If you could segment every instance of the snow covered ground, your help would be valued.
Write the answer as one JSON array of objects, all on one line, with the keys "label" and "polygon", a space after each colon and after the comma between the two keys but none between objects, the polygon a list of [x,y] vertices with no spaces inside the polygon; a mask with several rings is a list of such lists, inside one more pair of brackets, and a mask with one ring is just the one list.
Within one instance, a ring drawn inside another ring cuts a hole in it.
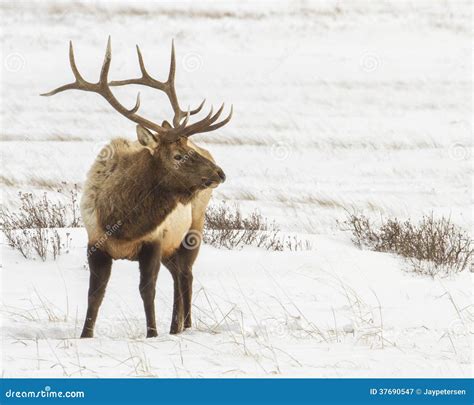
[{"label": "snow covered ground", "polygon": [[172,281],[166,269],[160,271],[156,306],[160,337],[144,340],[145,324],[141,299],[138,293],[139,274],[136,263],[116,262],[97,325],[96,338],[89,340],[77,339],[82,327],[89,278],[83,254],[86,242],[82,230],[73,233],[74,249],[57,262],[26,264],[17,252],[5,252],[4,260],[8,265],[3,277],[4,324],[3,328],[4,376],[96,376],[221,377],[284,376],[288,377],[445,376],[468,376],[471,370],[469,308],[471,301],[470,273],[465,272],[455,279],[431,280],[404,274],[399,259],[384,254],[360,251],[347,242],[323,236],[315,238],[316,250],[294,253],[269,252],[250,248],[239,251],[224,251],[205,246],[195,267],[194,328],[178,336],[168,335],[171,315]]},{"label": "snow covered ground", "polygon": [[[14,207],[18,191],[53,192],[63,184],[82,184],[88,167],[104,143],[116,136],[134,137],[134,127],[96,95],[70,92],[44,99],[38,95],[72,79],[67,57],[67,41],[74,40],[78,67],[89,80],[97,79],[108,34],[112,36],[113,54],[111,76],[116,79],[138,75],[134,44],[140,43],[148,69],[160,78],[166,76],[171,38],[175,38],[178,62],[177,90],[183,105],[195,105],[206,96],[208,104],[233,103],[235,114],[230,125],[217,132],[197,137],[225,170],[229,181],[215,191],[215,200],[233,201],[244,210],[257,209],[284,230],[312,240],[313,250],[298,252],[268,252],[254,247],[232,252],[204,246],[195,267],[194,328],[178,336],[168,335],[171,312],[172,282],[166,268],[160,272],[156,305],[160,337],[144,340],[144,315],[139,294],[136,263],[117,261],[98,320],[96,338],[86,341],[77,339],[85,312],[88,277],[85,258],[85,230],[73,229],[71,250],[57,261],[28,261],[2,244],[2,376],[133,376],[184,377],[281,376],[285,377],[470,376],[473,325],[471,273],[465,272],[452,278],[434,279],[414,276],[404,271],[404,261],[392,255],[362,251],[352,245],[347,234],[339,230],[336,220],[344,219],[345,209],[358,208],[375,218],[384,215],[416,218],[424,213],[445,214],[467,229],[472,227],[472,150],[471,5],[466,1],[436,2],[420,1],[185,2],[156,3],[27,1],[2,3],[2,41],[1,112],[3,204]],[[165,98],[142,89],[142,113],[158,120],[171,116]],[[133,105],[137,88],[116,89],[123,103]]]}]

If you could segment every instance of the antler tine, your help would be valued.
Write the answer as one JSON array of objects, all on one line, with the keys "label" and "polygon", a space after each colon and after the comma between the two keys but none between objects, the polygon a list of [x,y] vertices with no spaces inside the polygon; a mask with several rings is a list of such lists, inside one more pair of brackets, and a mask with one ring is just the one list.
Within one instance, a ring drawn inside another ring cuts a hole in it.
[{"label": "antler tine", "polygon": [[176,63],[175,55],[174,38],[172,41],[171,52],[169,73],[168,78],[165,84],[167,89],[166,93],[168,96],[174,112],[173,125],[175,127],[179,126],[179,124],[184,114],[179,105],[176,93],[175,87],[175,83]]},{"label": "antler tine", "polygon": [[136,101],[135,106],[131,109],[129,111],[130,114],[133,114],[137,112],[140,106],[140,92],[138,92]]},{"label": "antler tine", "polygon": [[107,86],[108,84],[108,74],[111,62],[111,39],[109,35],[108,39],[103,64],[101,69],[99,83],[103,86]]},{"label": "antler tine", "polygon": [[[186,113],[180,108],[178,99],[176,93],[175,85],[176,65],[175,48],[174,43],[174,39],[172,39],[171,53],[170,62],[170,67],[167,81],[166,81],[165,85],[167,89],[165,91],[169,98],[174,112],[173,125],[174,127],[178,127],[180,122]],[[200,112],[205,102],[205,98],[199,106],[195,109],[191,111],[188,109],[189,114],[193,115]]]},{"label": "antler tine", "polygon": [[[164,92],[167,96],[174,112],[173,125],[176,129],[179,127],[182,120],[186,115],[187,113],[180,108],[176,93],[175,86],[176,62],[174,41],[173,39],[172,44],[170,63],[170,67],[167,81],[164,82],[157,80],[150,76],[145,67],[143,55],[139,46],[136,45],[137,54],[141,73],[142,75],[140,78],[112,81],[108,84],[111,86],[119,86],[131,84],[141,85],[153,88]],[[206,100],[204,99],[198,107],[192,110],[188,110],[190,115],[194,115],[200,112],[202,109]]]},{"label": "antler tine", "polygon": [[183,136],[190,136],[194,134],[207,131],[206,128],[207,128],[217,120],[221,114],[224,108],[225,104],[223,103],[217,112],[213,115],[212,114],[212,108],[210,114],[206,117],[200,121],[193,124],[186,128],[183,134]]},{"label": "antler tine", "polygon": [[[42,96],[51,96],[66,90],[73,89],[82,89],[90,92],[94,84],[88,83],[84,80],[77,67],[75,60],[73,45],[73,41],[69,41],[69,56],[70,66],[72,71],[75,78],[74,82],[61,86],[47,93],[39,94]],[[89,84],[91,86],[85,86]]]},{"label": "antler tine", "polygon": [[174,89],[174,84],[176,68],[175,52],[174,39],[172,39],[171,51],[170,66],[168,78],[167,83],[172,85]]},{"label": "antler tine", "polygon": [[136,48],[137,54],[139,62],[140,69],[142,74],[142,78],[149,78],[149,76],[146,70],[144,63],[143,57],[141,53],[141,51],[137,43]]},{"label": "antler tine", "polygon": [[228,116],[222,121],[216,124],[210,126],[205,130],[200,132],[208,132],[213,131],[225,125],[231,120],[233,113],[233,105],[231,105],[230,111]]},{"label": "antler tine", "polygon": [[223,110],[224,104],[223,104],[213,117],[207,120],[207,122],[200,122],[198,126],[193,127],[194,124],[186,128],[185,133],[182,135],[188,137],[195,134],[213,131],[227,124],[231,120],[233,113],[233,104],[231,107],[229,114],[225,119],[220,122],[216,124],[210,125],[217,120]]},{"label": "antler tine", "polygon": [[73,45],[73,43],[71,39],[69,42],[69,59],[71,68],[74,76],[76,80],[76,82],[84,82],[84,80],[81,75],[77,67],[75,60]]},{"label": "antler tine", "polygon": [[190,114],[193,115],[198,113],[199,112],[200,112],[206,101],[206,99],[204,99],[199,106],[195,109],[190,111]]},{"label": "antler tine", "polygon": [[[224,108],[224,103],[222,105],[215,115],[212,115],[212,108],[207,117],[185,128],[182,136],[189,136],[201,132],[206,132],[214,130],[221,127],[230,121],[233,111],[233,106],[231,109],[229,116],[219,124],[211,125],[218,119]],[[169,87],[169,97],[176,115],[173,120],[174,127],[178,125],[182,117],[182,112],[179,107],[178,101],[176,96],[174,80],[175,80],[176,66],[174,40],[172,40],[171,58],[170,65],[170,69],[167,83]],[[195,113],[199,112],[204,104],[205,99],[195,111]]]},{"label": "antler tine", "polygon": [[182,124],[181,125],[182,128],[186,127],[188,121],[190,117],[191,111],[190,112],[190,108],[188,105],[188,109],[184,120]]},{"label": "antler tine", "polygon": [[210,123],[212,123],[216,121],[218,119],[222,112],[224,108],[225,104],[224,102],[214,116],[210,119]]},{"label": "antler tine", "polygon": [[59,87],[49,92],[45,93],[40,93],[40,96],[51,96],[66,90],[75,89],[77,89],[76,82],[68,84]]}]

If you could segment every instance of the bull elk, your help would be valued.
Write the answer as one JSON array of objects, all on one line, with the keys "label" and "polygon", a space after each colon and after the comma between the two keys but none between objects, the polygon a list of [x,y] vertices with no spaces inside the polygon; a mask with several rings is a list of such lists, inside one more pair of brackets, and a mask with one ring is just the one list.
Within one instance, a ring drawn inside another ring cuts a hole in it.
[{"label": "bull elk", "polygon": [[[156,282],[161,262],[171,273],[174,284],[173,310],[170,333],[175,334],[191,326],[192,287],[193,279],[192,268],[200,247],[205,211],[210,199],[212,190],[226,179],[224,172],[214,161],[209,152],[190,141],[189,137],[195,134],[217,130],[229,122],[232,116],[232,106],[228,115],[223,121],[217,122],[224,108],[224,103],[214,115],[212,109],[206,117],[189,125],[189,118],[202,110],[205,100],[195,109],[184,111],[180,108],[175,89],[175,77],[176,67],[174,43],[172,43],[170,68],[167,80],[163,82],[152,78],[145,68],[142,53],[137,45],[137,52],[141,74],[139,78],[109,82],[108,75],[111,62],[111,46],[109,37],[104,60],[98,83],[92,83],[85,80],[76,67],[72,42],[69,47],[69,60],[76,81],[41,95],[50,96],[68,90],[81,90],[99,94],[119,113],[137,124],[136,130],[138,141],[132,142],[125,139],[115,139],[99,154],[88,173],[81,202],[81,213],[88,235],[88,260],[90,271],[87,312],[81,338],[93,337],[94,326],[110,275],[113,260],[122,259],[138,261],[140,273],[139,290],[143,301],[146,318],[147,337],[157,337],[154,302]],[[174,113],[172,123],[165,121],[160,125],[137,114],[140,104],[140,92],[133,108],[127,109],[116,98],[110,88],[129,84],[146,86],[164,92],[168,98]]]}]

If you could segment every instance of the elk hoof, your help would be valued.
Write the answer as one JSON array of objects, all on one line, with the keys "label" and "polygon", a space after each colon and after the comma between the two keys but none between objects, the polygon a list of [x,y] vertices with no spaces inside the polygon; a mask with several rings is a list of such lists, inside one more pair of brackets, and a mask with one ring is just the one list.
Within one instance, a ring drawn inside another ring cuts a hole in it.
[{"label": "elk hoof", "polygon": [[147,333],[146,338],[150,338],[157,337],[158,335],[157,330],[155,329],[151,329],[153,330],[147,330]]},{"label": "elk hoof", "polygon": [[93,338],[93,331],[83,331],[80,337],[81,339],[86,338]]},{"label": "elk hoof", "polygon": [[173,322],[170,329],[170,334],[178,334],[182,332],[184,328],[183,329],[183,324],[182,322],[178,323]]}]

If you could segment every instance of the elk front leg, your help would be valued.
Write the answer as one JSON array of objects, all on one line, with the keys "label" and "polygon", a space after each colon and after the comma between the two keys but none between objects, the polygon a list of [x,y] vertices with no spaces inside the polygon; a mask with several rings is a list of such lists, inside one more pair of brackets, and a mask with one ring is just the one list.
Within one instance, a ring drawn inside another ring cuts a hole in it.
[{"label": "elk front leg", "polygon": [[192,268],[198,254],[199,253],[200,243],[192,247],[182,244],[177,254],[177,259],[180,271],[179,273],[183,298],[184,316],[184,328],[190,328],[192,325],[192,319],[191,315],[192,305],[193,283],[193,277]]},{"label": "elk front leg", "polygon": [[144,244],[141,250],[138,258],[140,271],[140,283],[139,288],[141,296],[143,300],[147,326],[147,332],[146,337],[149,338],[158,336],[157,332],[154,301],[156,293],[156,284],[160,266],[161,253],[160,244]]},{"label": "elk front leg", "polygon": [[81,338],[92,338],[99,308],[102,302],[111,271],[112,263],[112,258],[106,253],[90,245],[88,247],[88,260],[90,272],[90,279],[88,295],[88,306],[87,313],[83,329],[81,334]]},{"label": "elk front leg", "polygon": [[191,311],[192,303],[192,288],[193,278],[192,268],[186,269],[180,274],[181,278],[181,285],[183,297],[184,317],[184,328],[190,328],[192,325]]},{"label": "elk front leg", "polygon": [[192,246],[182,244],[178,250],[173,255],[165,264],[172,274],[175,288],[175,304],[173,310],[173,319],[171,327],[171,333],[179,333],[185,328],[190,328],[192,325],[191,311],[192,305],[192,298],[193,288],[192,290],[193,278],[192,267],[199,251],[199,243]]},{"label": "elk front leg", "polygon": [[176,252],[166,259],[165,258],[163,262],[170,272],[172,276],[173,280],[174,293],[173,302],[173,306],[172,319],[170,329],[170,334],[178,334],[183,330],[184,326],[183,296],[182,285],[181,281],[180,272],[179,260],[178,252]]},{"label": "elk front leg", "polygon": [[170,334],[177,334],[183,331],[184,327],[183,295],[181,279],[179,272],[179,270],[171,272],[174,284],[174,298],[173,307],[172,320],[170,330]]}]

